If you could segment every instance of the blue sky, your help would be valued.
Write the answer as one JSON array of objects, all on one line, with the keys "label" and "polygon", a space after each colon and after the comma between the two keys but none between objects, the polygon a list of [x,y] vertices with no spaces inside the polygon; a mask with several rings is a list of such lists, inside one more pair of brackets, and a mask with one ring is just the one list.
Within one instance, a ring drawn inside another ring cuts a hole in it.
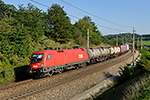
[{"label": "blue sky", "polygon": [[[73,5],[81,9],[99,17],[117,24],[113,24],[102,20],[101,20],[81,11],[70,6],[60,0],[33,0],[39,2],[48,6],[52,6],[52,4],[59,4],[60,6],[64,6],[64,11],[68,13],[69,14],[76,16],[82,19],[85,16],[90,16],[91,20],[97,24],[95,25],[102,25],[111,28],[111,29],[106,28],[99,26],[98,27],[102,34],[103,35],[111,34],[115,34],[127,32],[131,32],[133,31],[133,27],[135,27],[136,33],[141,34],[150,34],[150,0],[62,0]],[[44,7],[29,0],[1,0],[6,4],[13,4],[17,8],[19,4],[24,4],[25,8],[29,2],[30,3],[34,5],[40,9],[44,11],[47,11],[47,7]],[[74,23],[78,21],[80,19],[77,19],[68,15],[71,19],[71,22]],[[127,26],[129,27],[122,27],[121,25]],[[115,25],[118,24],[120,24],[119,25]],[[113,30],[116,29],[118,30]]]}]

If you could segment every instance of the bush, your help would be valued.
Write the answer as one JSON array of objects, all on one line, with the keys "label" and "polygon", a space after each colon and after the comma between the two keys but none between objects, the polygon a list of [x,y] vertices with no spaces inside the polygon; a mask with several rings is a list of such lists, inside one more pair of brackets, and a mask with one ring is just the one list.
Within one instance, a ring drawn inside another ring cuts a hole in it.
[{"label": "bush", "polygon": [[119,68],[121,69],[121,73],[120,71],[119,73],[121,77],[120,76],[119,80],[121,83],[128,80],[132,78],[134,73],[134,67],[132,65],[131,69],[129,66],[125,66],[124,69],[120,67]]},{"label": "bush", "polygon": [[137,67],[140,69],[142,70],[140,71],[149,71],[150,69],[150,54],[148,50],[148,49],[143,48],[140,52],[141,52],[142,55],[141,58],[137,63]]}]

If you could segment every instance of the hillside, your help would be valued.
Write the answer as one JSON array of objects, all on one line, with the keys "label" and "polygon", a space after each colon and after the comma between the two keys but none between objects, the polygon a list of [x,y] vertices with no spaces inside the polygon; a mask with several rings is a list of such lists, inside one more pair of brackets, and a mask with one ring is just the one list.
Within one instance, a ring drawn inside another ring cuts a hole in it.
[{"label": "hillside", "polygon": [[[30,58],[33,52],[37,51],[38,50],[42,50],[45,48],[45,44],[48,47],[53,47],[54,49],[58,47],[65,49],[66,48],[70,48],[74,46],[86,47],[86,39],[87,29],[89,29],[90,39],[90,47],[101,46],[107,46],[107,43],[101,43],[106,41],[103,39],[100,31],[92,20],[89,16],[85,16],[77,22],[74,24],[71,23],[69,18],[66,13],[61,6],[57,4],[53,4],[50,8],[47,9],[47,13],[41,10],[29,3],[27,7],[25,7],[22,5],[19,6],[18,9],[13,5],[6,4],[2,1],[0,0],[0,7],[1,11],[0,16],[0,50],[0,85],[4,85],[23,80],[29,78],[27,74],[26,76],[26,71],[30,62]],[[41,42],[45,42],[42,45]]]}]

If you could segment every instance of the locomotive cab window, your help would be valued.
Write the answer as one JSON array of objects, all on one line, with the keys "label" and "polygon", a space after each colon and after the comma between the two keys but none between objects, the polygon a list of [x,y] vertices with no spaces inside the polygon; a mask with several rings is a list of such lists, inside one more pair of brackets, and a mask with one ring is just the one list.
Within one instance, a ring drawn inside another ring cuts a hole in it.
[{"label": "locomotive cab window", "polygon": [[49,54],[46,59],[47,60],[51,58],[50,54]]},{"label": "locomotive cab window", "polygon": [[43,54],[33,54],[32,58],[31,63],[38,63],[42,62]]}]

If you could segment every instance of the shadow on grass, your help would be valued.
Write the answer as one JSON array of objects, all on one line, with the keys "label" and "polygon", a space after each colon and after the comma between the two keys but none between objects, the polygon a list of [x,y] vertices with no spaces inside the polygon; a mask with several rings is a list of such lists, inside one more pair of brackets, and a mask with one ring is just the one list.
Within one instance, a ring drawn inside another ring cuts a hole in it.
[{"label": "shadow on grass", "polygon": [[106,91],[102,93],[99,95],[98,93],[99,97],[98,95],[95,99],[94,97],[94,100],[121,100],[122,92],[124,89],[126,85],[122,84],[123,85],[116,85],[112,87],[109,88],[108,86],[109,89],[106,88],[102,91]]},{"label": "shadow on grass", "polygon": [[24,65],[26,66],[22,66],[20,67],[14,68],[16,79],[15,77],[15,82],[17,82],[29,79],[31,78],[26,72],[28,67],[30,66],[28,65]]}]

